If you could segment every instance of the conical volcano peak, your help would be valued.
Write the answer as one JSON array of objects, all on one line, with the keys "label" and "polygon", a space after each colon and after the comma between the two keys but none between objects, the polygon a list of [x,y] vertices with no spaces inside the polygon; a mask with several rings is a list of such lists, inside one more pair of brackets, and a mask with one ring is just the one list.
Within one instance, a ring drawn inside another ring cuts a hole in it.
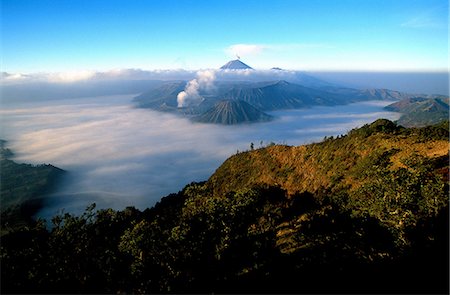
[{"label": "conical volcano peak", "polygon": [[254,68],[252,68],[238,59],[234,60],[232,60],[227,63],[220,68],[220,69],[225,70],[237,70],[252,69]]},{"label": "conical volcano peak", "polygon": [[285,80],[280,80],[276,82],[275,85],[279,85],[282,86],[286,85],[290,85],[290,83]]}]

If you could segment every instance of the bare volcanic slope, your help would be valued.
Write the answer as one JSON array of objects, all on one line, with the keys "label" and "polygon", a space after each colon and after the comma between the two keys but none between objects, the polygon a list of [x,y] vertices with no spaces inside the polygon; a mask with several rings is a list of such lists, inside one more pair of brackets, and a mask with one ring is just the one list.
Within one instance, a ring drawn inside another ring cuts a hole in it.
[{"label": "bare volcanic slope", "polygon": [[299,108],[317,105],[331,105],[347,103],[346,99],[342,96],[311,88],[281,80],[280,81],[261,83],[255,83],[250,85],[238,86],[234,87],[226,93],[222,94],[225,99],[238,100],[244,101],[262,110],[268,110],[291,109]]},{"label": "bare volcanic slope", "polygon": [[[377,99],[397,100],[403,98],[413,97],[409,94],[388,90],[359,90],[355,89],[330,87],[318,88],[306,87],[302,85],[281,80],[276,81],[256,82],[237,82],[217,83],[217,87],[211,93],[205,92],[199,92],[202,97],[213,105],[215,101],[224,100],[239,100],[244,101],[253,106],[262,110],[272,110],[301,108],[320,105],[337,105],[366,100]],[[168,82],[157,88],[137,96],[134,100],[139,107],[156,109],[157,110],[171,110],[176,111],[177,105],[177,94],[185,89],[186,82],[180,81],[175,82]]]},{"label": "bare volcanic slope", "polygon": [[[356,102],[372,100],[380,100],[397,101],[403,99],[417,100],[422,98],[431,99],[441,99],[441,96],[425,96],[384,89],[355,89],[332,86],[320,87],[311,87],[282,80],[275,81],[254,82],[246,81],[217,81],[212,89],[199,89],[197,103],[182,108],[178,107],[177,95],[186,88],[187,81],[169,81],[158,87],[135,97],[134,101],[138,107],[149,108],[160,111],[174,112],[192,117],[199,116],[198,120],[205,122],[227,124],[222,122],[233,124],[241,122],[251,122],[242,118],[229,118],[238,112],[228,112],[226,116],[221,112],[223,120],[211,119],[211,112],[218,114],[216,110],[212,111],[216,103],[223,100],[242,101],[248,104],[240,104],[238,108],[255,108],[261,111],[271,111],[285,109],[294,109],[318,106],[327,106],[342,105]],[[267,121],[260,119],[264,116],[256,116],[254,122]],[[243,113],[255,113],[254,109],[248,109]],[[414,122],[404,126],[415,126],[414,117],[410,118]],[[432,120],[423,122],[433,123],[437,122]],[[419,122],[416,126],[424,126]]]},{"label": "bare volcanic slope", "polygon": [[221,67],[219,68],[222,70],[244,70],[248,69],[252,70],[254,68],[252,68],[238,59],[234,60],[232,60],[227,63]]},{"label": "bare volcanic slope", "polygon": [[224,100],[218,102],[210,109],[204,113],[194,118],[194,121],[205,123],[209,123],[229,125],[244,123],[258,122],[262,122],[271,120],[273,118],[271,116],[261,111],[249,104],[243,101],[239,100]]}]

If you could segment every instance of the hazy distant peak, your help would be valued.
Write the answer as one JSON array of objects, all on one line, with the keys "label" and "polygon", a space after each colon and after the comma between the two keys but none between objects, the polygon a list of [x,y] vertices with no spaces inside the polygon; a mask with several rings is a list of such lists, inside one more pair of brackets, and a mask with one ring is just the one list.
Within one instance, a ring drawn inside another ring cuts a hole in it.
[{"label": "hazy distant peak", "polygon": [[27,75],[22,74],[18,73],[14,73],[2,72],[0,74],[0,78],[2,81],[11,80],[9,81],[13,80],[12,81],[16,80],[20,80],[30,77]]},{"label": "hazy distant peak", "polygon": [[237,70],[254,69],[252,68],[238,59],[235,60],[232,60],[227,63],[220,68],[220,69],[225,70],[229,69],[230,70]]},{"label": "hazy distant peak", "polygon": [[285,80],[280,80],[275,83],[273,84],[277,85],[281,85],[279,86],[284,85],[289,85],[290,83]]}]

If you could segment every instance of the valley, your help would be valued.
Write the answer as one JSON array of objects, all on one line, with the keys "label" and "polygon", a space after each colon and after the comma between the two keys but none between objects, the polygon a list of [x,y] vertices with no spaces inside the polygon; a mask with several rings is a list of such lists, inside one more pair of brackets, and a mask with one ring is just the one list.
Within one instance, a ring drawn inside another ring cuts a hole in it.
[{"label": "valley", "polygon": [[[86,293],[99,292],[177,293],[182,291],[192,293],[224,292],[229,293],[261,292],[304,293],[315,292],[324,293],[371,292],[392,293],[400,289],[405,292],[444,293],[448,288],[448,260],[442,258],[448,255],[448,168],[449,135],[448,122],[423,128],[403,128],[388,120],[377,120],[335,138],[327,137],[321,142],[299,146],[271,145],[238,153],[226,160],[206,182],[192,182],[177,193],[171,193],[143,212],[131,206],[117,211],[110,208],[97,210],[95,204],[90,205],[82,215],[62,214],[52,219],[52,229],[46,229],[42,222],[2,237],[2,291],[45,292],[52,290]],[[375,279],[379,284],[370,285]]]},{"label": "valley", "polygon": [[209,1],[1,0],[0,146],[0,294],[450,294],[449,232],[450,106],[448,37],[449,0],[355,0]]},{"label": "valley", "polygon": [[296,145],[320,141],[326,136],[343,135],[351,129],[373,121],[380,117],[394,120],[398,119],[398,113],[382,110],[388,102],[366,102],[330,107],[324,106],[293,110],[267,112],[273,120],[254,124],[227,125],[217,124],[200,124],[174,114],[132,107],[131,101],[136,95],[121,95],[71,99],[52,104],[47,102],[18,105],[1,111],[2,121],[9,129],[3,129],[2,137],[8,140],[8,147],[15,152],[14,161],[33,164],[50,163],[66,171],[71,175],[48,196],[45,208],[38,212],[38,216],[49,219],[63,208],[68,212],[81,213],[88,204],[95,202],[99,208],[120,209],[130,205],[143,209],[153,205],[164,195],[182,188],[187,182],[204,180],[228,157],[239,151],[249,150],[251,143],[257,148],[273,143]]}]

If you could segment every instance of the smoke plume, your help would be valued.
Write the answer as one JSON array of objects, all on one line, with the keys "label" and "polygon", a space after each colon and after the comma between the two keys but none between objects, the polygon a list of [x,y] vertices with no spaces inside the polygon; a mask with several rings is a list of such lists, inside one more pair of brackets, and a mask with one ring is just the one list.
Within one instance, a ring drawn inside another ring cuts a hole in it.
[{"label": "smoke plume", "polygon": [[207,90],[212,89],[215,78],[215,72],[212,70],[201,71],[197,72],[197,77],[186,84],[185,90],[178,93],[177,98],[178,108],[187,107],[191,105],[199,104],[203,99],[199,93],[200,90]]},{"label": "smoke plume", "polygon": [[8,141],[8,146],[15,154],[14,160],[20,163],[50,163],[67,171],[67,177],[46,200],[46,209],[37,216],[49,218],[63,208],[72,213],[80,213],[94,201],[101,208],[123,209],[127,206],[135,206],[141,209],[154,205],[163,196],[180,190],[189,182],[206,180],[224,160],[238,150],[247,150],[250,144],[275,142],[295,145],[320,140],[325,136],[343,134],[352,128],[363,125],[381,117],[397,120],[398,114],[390,112],[385,112],[382,105],[363,103],[349,105],[271,112],[277,119],[267,123],[227,126],[192,123],[188,119],[169,113],[136,108],[130,103],[135,94],[77,98],[62,100],[37,100],[28,96],[28,102],[16,102],[0,108],[0,134],[0,138]]}]

